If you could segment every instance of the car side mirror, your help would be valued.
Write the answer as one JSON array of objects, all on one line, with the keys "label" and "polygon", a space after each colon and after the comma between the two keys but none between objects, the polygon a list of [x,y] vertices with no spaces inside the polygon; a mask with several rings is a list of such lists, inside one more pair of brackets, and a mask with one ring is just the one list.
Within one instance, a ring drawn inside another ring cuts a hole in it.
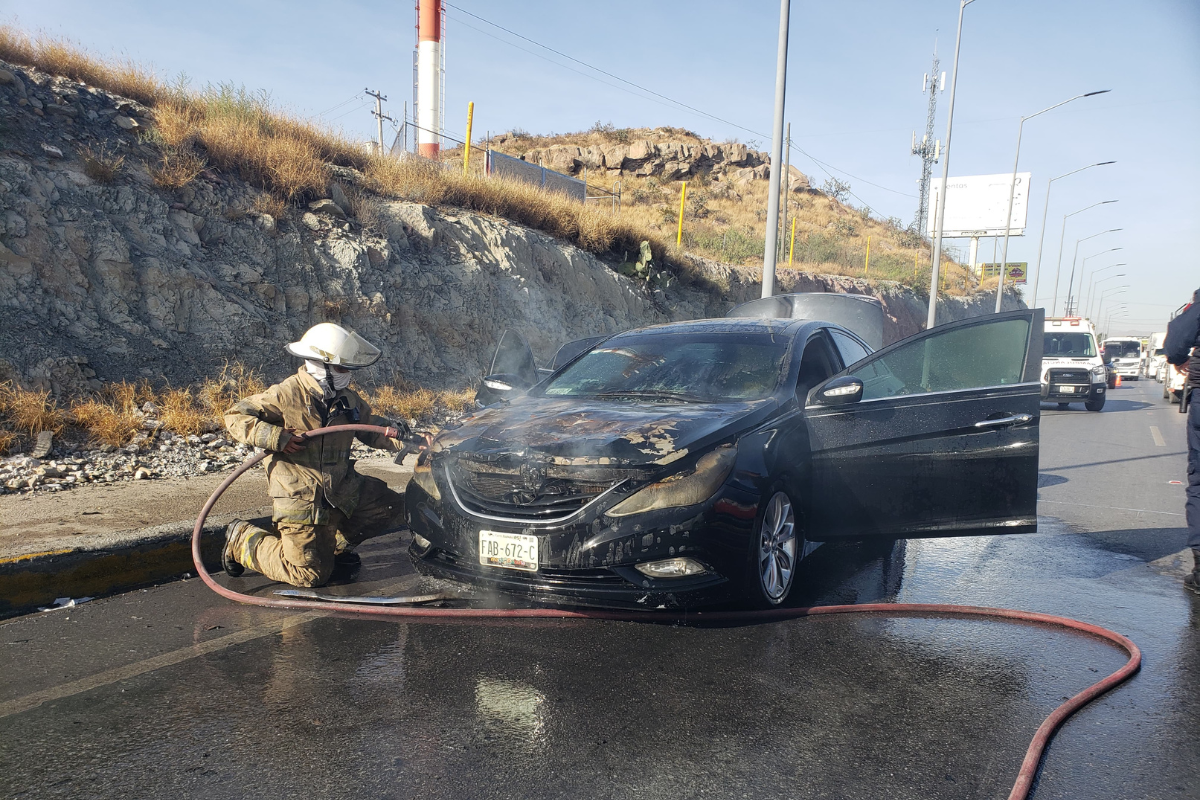
[{"label": "car side mirror", "polygon": [[482,407],[490,406],[522,395],[530,388],[520,376],[507,373],[499,373],[484,377],[476,391],[476,404]]},{"label": "car side mirror", "polygon": [[812,397],[814,403],[822,405],[839,405],[859,402],[862,398],[864,390],[864,385],[861,379],[848,375],[832,379],[817,389]]}]

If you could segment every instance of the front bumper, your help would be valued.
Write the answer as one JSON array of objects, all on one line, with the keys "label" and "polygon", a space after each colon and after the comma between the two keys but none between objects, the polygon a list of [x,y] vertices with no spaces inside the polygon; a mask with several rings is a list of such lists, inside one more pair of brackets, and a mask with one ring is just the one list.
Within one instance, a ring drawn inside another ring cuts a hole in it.
[{"label": "front bumper", "polygon": [[1042,384],[1041,395],[1042,400],[1046,402],[1085,402],[1097,400],[1105,396],[1108,386],[1104,383],[1064,383],[1052,382]]},{"label": "front bumper", "polygon": [[[733,596],[737,572],[745,567],[758,503],[755,497],[738,497],[745,493],[726,487],[703,505],[640,514],[612,524],[598,514],[564,527],[548,528],[473,518],[445,494],[437,501],[414,482],[409,483],[406,506],[408,523],[415,536],[409,552],[416,569],[423,574],[463,582],[488,590],[513,594],[538,603],[641,609],[698,607],[727,601]],[[479,564],[479,532],[483,530],[538,536],[539,570],[532,572]],[[635,564],[683,556],[699,561],[708,571],[699,575],[668,579],[652,579],[635,570]],[[417,544],[416,535],[430,543],[426,548]]]}]

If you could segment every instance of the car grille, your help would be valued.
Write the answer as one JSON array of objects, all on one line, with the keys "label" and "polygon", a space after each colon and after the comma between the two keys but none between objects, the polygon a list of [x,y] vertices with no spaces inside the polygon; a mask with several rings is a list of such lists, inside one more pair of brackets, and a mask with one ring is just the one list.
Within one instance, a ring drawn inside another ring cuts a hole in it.
[{"label": "car grille", "polygon": [[632,472],[606,468],[584,467],[567,467],[514,457],[482,460],[460,457],[448,460],[446,473],[458,501],[466,510],[485,515],[498,516],[516,521],[548,521],[567,517],[580,510],[606,492],[632,477]]},{"label": "car grille", "polygon": [[1075,369],[1051,369],[1048,376],[1050,384],[1090,384],[1090,374],[1087,370]]},{"label": "car grille", "polygon": [[627,581],[607,568],[574,569],[568,570],[542,567],[535,573],[513,570],[497,570],[493,568],[483,568],[479,565],[446,550],[437,549],[428,556],[431,560],[456,570],[493,578],[501,578],[510,582],[563,584],[627,585]]}]

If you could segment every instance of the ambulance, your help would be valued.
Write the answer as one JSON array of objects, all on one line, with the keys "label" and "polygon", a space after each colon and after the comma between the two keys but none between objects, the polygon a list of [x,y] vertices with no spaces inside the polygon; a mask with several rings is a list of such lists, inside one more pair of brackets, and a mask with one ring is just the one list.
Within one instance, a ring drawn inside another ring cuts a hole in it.
[{"label": "ambulance", "polygon": [[1105,404],[1107,388],[1107,373],[1097,342],[1096,332],[1090,321],[1079,317],[1045,319],[1041,382],[1041,395],[1044,402],[1058,403],[1060,408],[1067,408],[1070,403],[1082,403],[1088,411],[1100,411]]}]

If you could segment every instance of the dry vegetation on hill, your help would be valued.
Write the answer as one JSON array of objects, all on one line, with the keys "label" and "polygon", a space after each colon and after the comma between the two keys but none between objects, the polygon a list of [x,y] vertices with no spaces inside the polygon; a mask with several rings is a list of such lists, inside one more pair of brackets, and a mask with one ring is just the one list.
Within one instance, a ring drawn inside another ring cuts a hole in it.
[{"label": "dry vegetation on hill", "polygon": [[[197,90],[166,83],[149,70],[131,61],[98,58],[63,40],[31,36],[11,26],[0,26],[0,58],[77,80],[137,101],[152,109],[154,126],[148,135],[161,149],[161,163],[149,165],[156,182],[164,188],[179,188],[208,166],[232,174],[271,193],[276,208],[325,196],[329,164],[354,168],[366,175],[366,185],[379,195],[429,204],[449,205],[503,217],[571,242],[588,252],[613,257],[635,257],[640,241],[649,241],[656,260],[686,280],[707,282],[688,256],[690,252],[726,262],[753,266],[762,258],[767,182],[753,181],[732,186],[698,177],[690,180],[682,249],[675,247],[680,182],[660,182],[653,178],[624,177],[621,213],[613,215],[606,203],[582,205],[520,184],[373,156],[335,132],[275,108],[263,97],[228,85]],[[892,222],[879,221],[819,193],[793,193],[788,211],[796,217],[795,267],[811,271],[894,280],[919,287],[928,283],[928,250]],[[515,131],[506,152],[567,143],[581,146],[639,138],[702,143],[693,132],[677,128],[633,130],[598,124],[588,132],[537,137]],[[948,263],[945,291],[959,295],[975,289],[965,270]],[[93,170],[100,177],[112,168],[97,157]],[[866,237],[871,236],[871,263],[866,270]],[[444,160],[454,162],[457,152],[448,151]]]}]

